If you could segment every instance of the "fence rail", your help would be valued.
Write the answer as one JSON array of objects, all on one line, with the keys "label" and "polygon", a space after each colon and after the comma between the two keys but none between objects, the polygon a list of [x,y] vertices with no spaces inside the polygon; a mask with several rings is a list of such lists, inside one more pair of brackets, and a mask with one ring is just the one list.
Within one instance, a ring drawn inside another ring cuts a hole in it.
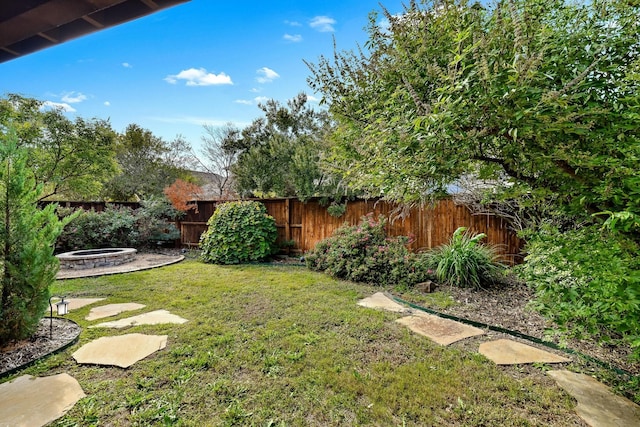
[{"label": "fence rail", "polygon": [[[417,207],[403,210],[401,216],[397,215],[400,210],[398,205],[377,199],[349,201],[345,212],[340,218],[332,217],[318,199],[312,199],[304,203],[292,198],[259,199],[265,206],[269,215],[274,217],[278,230],[278,244],[290,253],[299,254],[313,249],[318,242],[332,235],[335,230],[346,223],[352,225],[357,224],[363,216],[371,214],[376,218],[381,215],[390,219],[387,228],[389,236],[411,235],[415,238],[410,248],[415,251],[433,248],[446,243],[457,228],[462,226],[467,227],[474,233],[485,233],[487,237],[486,242],[497,246],[505,261],[512,264],[521,262],[523,243],[501,218],[485,214],[479,215],[471,213],[466,207],[455,204],[451,199],[443,199],[433,206]],[[190,211],[176,224],[181,233],[180,246],[198,246],[201,234],[208,228],[206,224],[218,204],[226,201],[207,200],[195,202],[198,209]],[[105,207],[105,202],[58,202],[61,206],[102,211]],[[138,208],[138,203],[114,203],[114,205]]]},{"label": "fence rail", "polygon": [[[348,202],[345,213],[340,218],[332,217],[316,198],[304,203],[292,198],[284,199],[263,199],[257,200],[264,204],[269,214],[275,218],[278,231],[278,243],[295,253],[303,253],[314,248],[318,242],[332,235],[335,230],[346,223],[352,225],[357,224],[364,215],[372,214],[376,219],[380,214],[390,219],[387,229],[390,236],[411,235],[415,238],[410,248],[415,251],[433,248],[446,243],[457,228],[462,226],[467,227],[474,233],[485,233],[487,237],[486,242],[497,246],[505,261],[512,264],[520,262],[523,243],[502,219],[486,214],[479,215],[473,214],[464,206],[457,205],[450,199],[441,200],[434,206],[417,207],[404,210],[399,216],[400,206],[381,200],[358,200]],[[178,223],[181,234],[181,244],[185,246],[197,246],[201,235],[206,229],[206,222],[215,210],[215,206],[224,201],[197,201],[197,212],[191,211]]]}]

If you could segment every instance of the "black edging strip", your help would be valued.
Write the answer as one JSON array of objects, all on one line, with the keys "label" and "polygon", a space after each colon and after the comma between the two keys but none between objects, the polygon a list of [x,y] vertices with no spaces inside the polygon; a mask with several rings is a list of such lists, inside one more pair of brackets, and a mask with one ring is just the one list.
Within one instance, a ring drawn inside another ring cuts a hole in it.
[{"label": "black edging strip", "polygon": [[60,347],[36,359],[30,361],[22,365],[13,368],[0,374],[0,379],[3,379],[14,374],[23,369],[30,367],[39,361],[45,358],[61,352],[65,350],[71,346],[77,343],[81,334],[82,329],[75,321],[68,319],[63,319],[57,316],[56,319],[64,320],[76,324],[80,329],[80,333],[72,340]]},{"label": "black edging strip", "polygon": [[392,299],[399,303],[407,305],[412,308],[440,317],[445,319],[452,320],[472,326],[497,332],[509,335],[529,341],[533,342],[540,345],[572,355],[578,356],[601,367],[612,371],[619,375],[634,377],[632,373],[603,361],[569,348],[564,348],[552,342],[542,340],[542,339],[519,332],[496,326],[490,325],[475,321],[435,311],[431,309],[420,306],[404,300],[394,295],[388,294]]}]

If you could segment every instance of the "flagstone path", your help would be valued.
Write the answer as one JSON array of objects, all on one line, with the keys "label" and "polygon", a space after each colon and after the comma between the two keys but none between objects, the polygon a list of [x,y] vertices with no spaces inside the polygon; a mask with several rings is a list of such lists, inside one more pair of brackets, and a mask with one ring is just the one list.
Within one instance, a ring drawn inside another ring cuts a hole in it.
[{"label": "flagstone path", "polygon": [[119,329],[131,326],[144,325],[169,324],[183,324],[188,320],[173,314],[166,310],[157,310],[151,312],[145,313],[135,316],[114,321],[106,322],[91,326],[89,328],[115,328]]},{"label": "flagstone path", "polygon": [[[608,387],[587,375],[574,373],[567,370],[554,370],[547,373],[556,380],[558,385],[577,400],[576,412],[590,427],[623,427],[640,426],[640,406],[610,391]],[[409,315],[396,320],[406,326],[415,333],[422,335],[441,345],[447,345],[463,339],[484,334],[484,330],[426,313],[403,306],[383,293],[379,292],[358,302],[360,306],[390,311]],[[510,365],[540,363],[556,364],[571,362],[568,358],[508,339],[500,339],[479,344],[478,352],[499,365]]]},{"label": "flagstone path", "polygon": [[20,427],[43,426],[59,418],[75,405],[77,401],[85,397],[84,393],[78,382],[67,373],[52,376],[39,378],[28,375],[21,376],[9,382],[0,384],[0,427]]},{"label": "flagstone path", "polygon": [[89,314],[85,318],[85,320],[91,321],[104,318],[109,317],[115,316],[123,312],[137,310],[146,307],[145,305],[136,303],[121,303],[117,304],[110,304],[102,306],[92,308]]},{"label": "flagstone path", "polygon": [[114,366],[125,368],[132,366],[133,364],[166,347],[168,335],[125,334],[125,335],[99,338],[83,346],[71,355],[80,364],[92,364]]},{"label": "flagstone path", "polygon": [[[79,400],[86,396],[76,380],[66,373],[49,377],[37,378],[26,375],[0,385],[0,427],[33,426],[43,426],[63,416]],[[128,368],[137,362],[166,347],[169,335],[150,335],[133,333],[117,336],[101,337],[82,346],[71,355],[78,364],[103,365]],[[105,322],[89,327],[121,328],[140,325],[181,324],[189,321],[166,310],[158,310],[110,322]],[[108,304],[92,308],[85,319],[91,321],[115,316],[124,312],[143,309],[146,305],[135,303]],[[66,298],[71,309],[76,309],[105,300],[103,298]]]}]

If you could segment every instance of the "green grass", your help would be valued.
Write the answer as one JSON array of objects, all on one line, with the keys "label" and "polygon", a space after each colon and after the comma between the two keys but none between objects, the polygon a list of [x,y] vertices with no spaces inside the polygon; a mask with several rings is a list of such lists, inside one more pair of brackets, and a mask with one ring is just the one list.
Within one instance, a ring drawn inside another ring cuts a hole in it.
[{"label": "green grass", "polygon": [[[56,282],[52,293],[76,296],[108,297],[103,303],[136,302],[148,305],[144,310],[117,316],[122,317],[156,309],[165,309],[190,320],[182,325],[135,326],[125,330],[87,329],[89,306],[71,312],[68,316],[84,328],[78,344],[19,373],[44,376],[67,371],[78,380],[87,395],[54,426],[128,425],[231,426],[421,425],[473,426],[482,425],[516,426],[576,425],[572,400],[557,388],[535,382],[536,378],[514,379],[480,355],[455,349],[439,347],[395,322],[397,314],[358,307],[356,301],[380,289],[343,282],[297,267],[244,266],[222,267],[187,261],[176,265],[137,273]],[[77,365],[70,355],[80,346],[98,337],[134,332],[169,335],[168,347],[126,369]]]}]

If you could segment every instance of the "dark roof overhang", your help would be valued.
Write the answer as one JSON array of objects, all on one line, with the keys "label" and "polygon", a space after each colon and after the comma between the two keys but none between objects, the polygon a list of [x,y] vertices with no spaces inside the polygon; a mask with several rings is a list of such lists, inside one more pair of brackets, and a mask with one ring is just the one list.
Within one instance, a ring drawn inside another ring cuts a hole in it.
[{"label": "dark roof overhang", "polygon": [[190,0],[3,0],[0,4],[0,63],[49,47],[57,45],[69,40],[132,20]]}]

